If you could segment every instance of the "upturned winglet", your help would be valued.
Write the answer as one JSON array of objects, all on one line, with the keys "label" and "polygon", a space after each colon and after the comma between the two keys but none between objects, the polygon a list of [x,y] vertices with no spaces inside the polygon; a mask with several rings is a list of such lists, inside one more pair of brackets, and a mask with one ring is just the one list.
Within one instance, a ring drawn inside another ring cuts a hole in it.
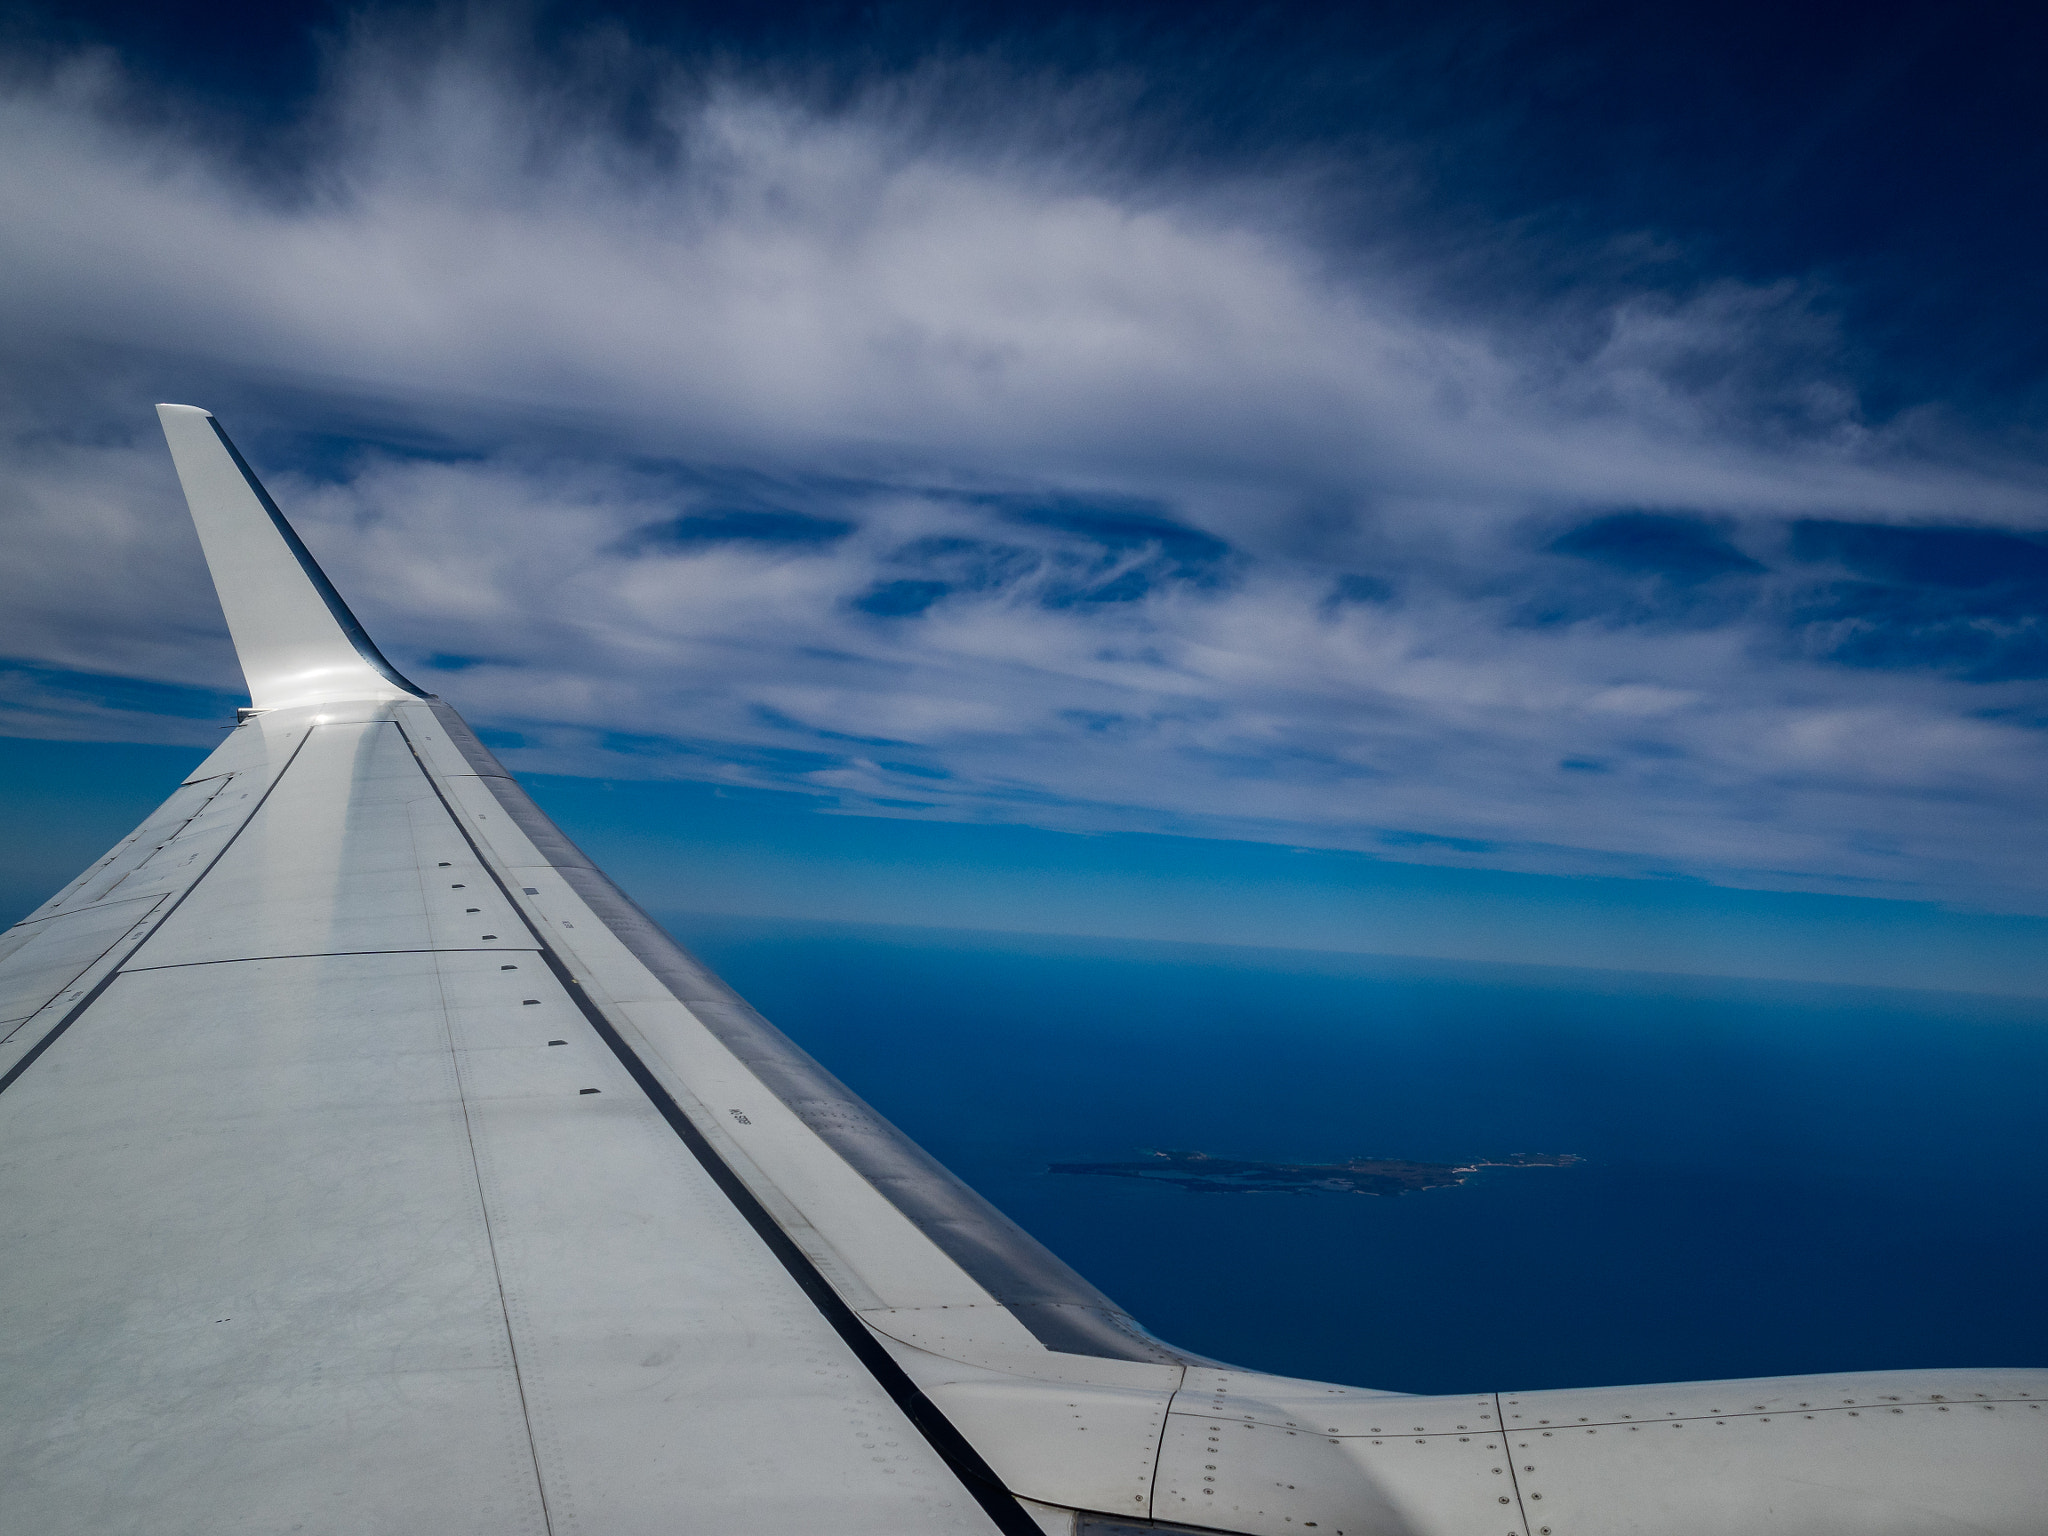
[{"label": "upturned winglet", "polygon": [[263,710],[332,702],[427,696],[393,667],[376,646],[210,412],[185,404],[158,404],[157,410],[250,692],[252,709]]}]

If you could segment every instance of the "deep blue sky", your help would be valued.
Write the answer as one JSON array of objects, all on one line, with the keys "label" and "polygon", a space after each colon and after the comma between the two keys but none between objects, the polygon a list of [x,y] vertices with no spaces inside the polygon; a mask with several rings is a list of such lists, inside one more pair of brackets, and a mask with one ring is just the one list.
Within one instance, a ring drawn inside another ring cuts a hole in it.
[{"label": "deep blue sky", "polygon": [[465,710],[655,907],[1102,933],[1766,975],[2040,992],[2048,665],[2042,249],[2048,110],[2033,74],[2048,23],[2024,7],[1723,5],[256,7],[64,4],[0,9],[6,346],[0,422],[12,559],[0,585],[0,769],[49,809],[6,877],[17,910],[133,820],[171,758],[212,741],[239,685],[147,406],[166,397],[215,407],[391,654]]}]

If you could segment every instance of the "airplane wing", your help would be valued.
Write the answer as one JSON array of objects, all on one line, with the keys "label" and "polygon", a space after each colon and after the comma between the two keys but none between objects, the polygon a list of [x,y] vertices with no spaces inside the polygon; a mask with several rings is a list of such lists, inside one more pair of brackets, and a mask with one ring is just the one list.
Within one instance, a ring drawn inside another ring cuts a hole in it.
[{"label": "airplane wing", "polygon": [[[1190,1530],[1285,1536],[1606,1536],[1610,1533],[2023,1533],[2048,1531],[2048,1371],[1935,1371],[1538,1393],[1417,1397],[1243,1372],[1166,1346],[862,1103],[642,913],[539,810],[451,707],[408,682],[379,652],[210,413],[167,404],[159,412],[252,694],[231,736],[134,834],[0,940],[0,1531],[30,1533],[415,1532],[462,1533],[1072,1533]],[[1328,1304],[1397,1328],[1399,1304],[1354,1274],[1330,1276]]]}]

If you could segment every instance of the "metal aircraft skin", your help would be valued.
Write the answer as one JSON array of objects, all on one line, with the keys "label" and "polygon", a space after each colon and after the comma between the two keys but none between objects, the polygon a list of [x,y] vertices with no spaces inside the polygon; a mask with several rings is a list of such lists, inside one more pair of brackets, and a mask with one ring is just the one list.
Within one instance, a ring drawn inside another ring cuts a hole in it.
[{"label": "metal aircraft skin", "polygon": [[[134,833],[0,941],[0,1534],[269,1533],[909,1536],[1186,1530],[1278,1536],[1948,1536],[2048,1531],[2048,1370],[1953,1369],[1428,1398],[1274,1377],[1189,1355],[1161,1342],[897,1132],[663,933],[548,821],[450,706],[414,687],[379,653],[208,412],[167,404],[159,412],[253,697],[226,742]],[[1400,1328],[1402,1307],[1365,1273],[1332,1273],[1326,1300]],[[1504,1255],[1501,1308],[1515,1311],[1512,1255]]]}]

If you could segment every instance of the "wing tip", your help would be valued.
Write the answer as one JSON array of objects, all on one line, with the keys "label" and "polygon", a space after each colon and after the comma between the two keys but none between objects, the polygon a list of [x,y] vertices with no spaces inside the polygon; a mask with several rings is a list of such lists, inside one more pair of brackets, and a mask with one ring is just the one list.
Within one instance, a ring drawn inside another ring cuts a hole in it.
[{"label": "wing tip", "polygon": [[161,419],[168,419],[175,416],[195,416],[212,420],[213,413],[202,408],[190,405],[174,403],[158,403],[155,408]]}]

